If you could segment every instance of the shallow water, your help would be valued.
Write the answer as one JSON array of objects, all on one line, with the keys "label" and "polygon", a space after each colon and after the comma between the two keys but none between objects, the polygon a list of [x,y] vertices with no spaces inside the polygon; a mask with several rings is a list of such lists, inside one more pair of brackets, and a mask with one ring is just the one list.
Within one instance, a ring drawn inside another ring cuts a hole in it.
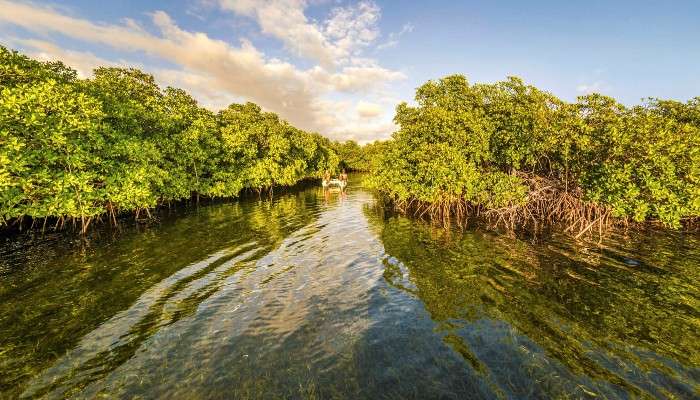
[{"label": "shallow water", "polygon": [[664,232],[617,235],[596,246],[556,236],[539,243],[481,231],[459,232],[384,213],[353,176],[347,197],[334,193],[326,197],[317,187],[281,195],[270,201],[247,200],[178,211],[149,227],[125,227],[121,232],[95,231],[86,242],[65,234],[8,240],[0,245],[0,398],[271,398],[420,399],[509,398],[697,398],[700,387],[700,236]]}]

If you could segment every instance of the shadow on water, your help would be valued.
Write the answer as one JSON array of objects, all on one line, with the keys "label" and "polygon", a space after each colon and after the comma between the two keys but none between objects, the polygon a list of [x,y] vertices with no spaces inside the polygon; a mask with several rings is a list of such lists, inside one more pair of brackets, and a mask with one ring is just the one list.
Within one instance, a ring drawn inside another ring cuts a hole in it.
[{"label": "shadow on water", "polygon": [[359,188],[358,177],[352,177],[348,195],[310,188],[263,201],[249,200],[180,212],[147,229],[129,228],[114,237],[103,233],[85,245],[74,244],[64,235],[0,245],[0,397],[15,398],[298,398],[302,399],[505,398],[694,398],[699,390],[698,297],[699,237],[660,233],[611,238],[601,246],[588,247],[557,236],[538,244],[478,231],[459,232],[437,228],[408,218],[384,215],[374,204],[373,197]]}]

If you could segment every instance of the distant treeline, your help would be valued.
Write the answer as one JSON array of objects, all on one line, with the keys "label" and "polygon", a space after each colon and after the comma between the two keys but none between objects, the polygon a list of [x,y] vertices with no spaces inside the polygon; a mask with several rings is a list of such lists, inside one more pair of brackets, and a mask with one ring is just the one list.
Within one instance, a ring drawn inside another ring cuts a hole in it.
[{"label": "distant treeline", "polygon": [[361,146],[355,141],[349,140],[345,142],[333,142],[333,147],[338,155],[340,162],[339,167],[348,171],[363,172],[368,172],[382,150],[385,142],[381,141],[371,142]]},{"label": "distant treeline", "polygon": [[515,228],[555,223],[565,224],[567,230],[579,234],[592,229],[602,229],[609,224],[656,220],[672,228],[700,216],[700,97],[684,102],[649,98],[642,106],[626,107],[611,98],[598,94],[582,96],[574,103],[567,103],[516,78],[493,84],[469,84],[464,76],[456,75],[428,82],[416,90],[416,107],[403,103],[397,107],[395,122],[400,126],[373,164],[369,184],[387,195],[400,210],[445,219],[457,215],[459,221],[471,217],[483,217],[494,223]]},{"label": "distant treeline", "polygon": [[118,213],[146,214],[149,209],[166,203],[203,196],[211,198],[237,196],[242,190],[269,191],[274,187],[292,185],[305,178],[321,176],[323,170],[336,170],[340,161],[334,148],[341,145],[319,135],[302,131],[252,103],[234,104],[216,114],[203,108],[184,90],[169,87],[163,90],[155,82],[153,77],[136,69],[97,68],[91,79],[78,79],[76,71],[59,62],[40,62],[0,46],[0,225],[21,224],[23,219],[44,225],[62,226],[68,220],[84,230],[96,216],[115,220]]}]

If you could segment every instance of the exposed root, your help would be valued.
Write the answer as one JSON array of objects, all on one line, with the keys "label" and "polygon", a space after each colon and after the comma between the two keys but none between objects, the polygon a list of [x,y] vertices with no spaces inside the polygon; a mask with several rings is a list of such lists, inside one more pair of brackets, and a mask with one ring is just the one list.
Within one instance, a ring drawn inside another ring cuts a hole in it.
[{"label": "exposed root", "polygon": [[681,220],[682,225],[685,230],[694,231],[700,230],[700,217],[693,217],[689,218],[686,218]]},{"label": "exposed root", "polygon": [[393,200],[394,206],[399,212],[429,219],[447,225],[454,221],[460,226],[467,224],[470,220],[486,222],[491,228],[502,228],[513,231],[522,230],[537,232],[547,227],[560,226],[564,232],[579,238],[588,233],[597,232],[600,237],[612,226],[626,221],[612,218],[610,210],[603,206],[584,200],[581,191],[557,180],[534,175],[518,174],[529,187],[528,194],[524,202],[500,208],[487,208],[482,205],[472,203],[460,197],[447,196],[439,201],[432,203],[411,199],[405,201]]}]

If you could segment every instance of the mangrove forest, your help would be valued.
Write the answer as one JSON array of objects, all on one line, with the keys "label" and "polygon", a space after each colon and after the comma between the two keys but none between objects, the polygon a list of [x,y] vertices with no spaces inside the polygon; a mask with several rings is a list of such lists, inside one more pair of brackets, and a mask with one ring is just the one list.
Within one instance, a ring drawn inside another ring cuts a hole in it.
[{"label": "mangrove forest", "polygon": [[399,127],[390,140],[359,145],[355,141],[334,142],[317,133],[304,132],[253,103],[235,104],[217,112],[208,110],[182,89],[159,87],[153,76],[132,68],[98,67],[90,79],[78,79],[76,71],[59,62],[41,62],[2,47],[0,53],[0,225],[21,226],[31,220],[31,226],[58,229],[68,222],[84,232],[94,219],[116,221],[119,214],[150,215],[151,209],[178,201],[237,197],[243,190],[265,193],[340,169],[369,172],[366,182],[400,211],[441,221],[479,219],[511,229],[558,225],[575,235],[629,223],[657,222],[671,228],[693,225],[700,213],[700,97],[686,102],[649,98],[642,105],[627,107],[604,95],[584,95],[571,104],[514,77],[492,84],[469,84],[463,75],[454,75],[426,83],[416,90],[415,105],[398,104],[394,121]]},{"label": "mangrove forest", "polygon": [[154,207],[200,196],[211,198],[236,197],[243,190],[272,191],[274,187],[292,185],[304,179],[321,176],[322,171],[336,169],[339,161],[332,143],[321,135],[300,130],[252,103],[234,104],[216,113],[199,106],[194,98],[180,88],[159,88],[153,77],[136,69],[98,68],[91,79],[78,79],[76,71],[59,62],[40,62],[0,46],[0,224],[21,224],[26,217],[43,226],[50,220],[57,227],[69,221],[84,231],[95,218],[106,217],[114,221],[122,213],[144,214]]},{"label": "mangrove forest", "polygon": [[399,129],[378,155],[369,180],[370,186],[386,194],[401,211],[443,219],[455,214],[461,219],[478,216],[511,228],[557,223],[578,235],[593,227],[606,228],[610,225],[649,221],[657,221],[672,229],[691,224],[700,214],[700,96],[686,102],[649,98],[642,106],[626,107],[607,96],[593,94],[579,97],[577,103],[567,103],[514,77],[492,84],[469,84],[463,75],[456,75],[425,83],[416,90],[415,107],[402,102],[397,108],[395,121]]}]

